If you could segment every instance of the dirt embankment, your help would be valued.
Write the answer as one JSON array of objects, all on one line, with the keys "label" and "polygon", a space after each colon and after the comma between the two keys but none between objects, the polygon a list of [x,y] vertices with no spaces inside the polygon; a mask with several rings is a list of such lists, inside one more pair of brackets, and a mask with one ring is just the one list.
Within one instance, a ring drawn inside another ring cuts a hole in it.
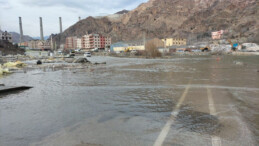
[{"label": "dirt embankment", "polygon": [[19,54],[23,55],[25,52],[25,50],[18,47],[18,45],[13,45],[12,43],[5,41],[0,41],[0,50],[3,56],[4,55],[15,55]]}]

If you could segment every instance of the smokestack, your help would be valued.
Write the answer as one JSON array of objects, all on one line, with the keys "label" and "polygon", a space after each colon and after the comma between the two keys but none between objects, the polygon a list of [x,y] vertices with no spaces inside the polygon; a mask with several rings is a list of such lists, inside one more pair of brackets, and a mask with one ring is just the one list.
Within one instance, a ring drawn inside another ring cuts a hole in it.
[{"label": "smokestack", "polygon": [[40,32],[41,40],[44,41],[43,29],[42,18],[43,17],[38,18],[40,19]]},{"label": "smokestack", "polygon": [[79,17],[79,22],[81,19],[81,17]]},{"label": "smokestack", "polygon": [[20,43],[24,42],[23,35],[22,23],[22,19],[23,18],[19,17],[19,21],[20,31]]},{"label": "smokestack", "polygon": [[62,19],[63,18],[59,17],[60,30],[60,33],[62,33]]}]

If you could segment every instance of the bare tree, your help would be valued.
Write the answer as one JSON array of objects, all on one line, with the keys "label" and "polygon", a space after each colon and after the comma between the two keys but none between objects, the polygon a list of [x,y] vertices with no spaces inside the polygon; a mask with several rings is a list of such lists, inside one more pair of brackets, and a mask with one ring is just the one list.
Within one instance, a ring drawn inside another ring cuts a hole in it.
[{"label": "bare tree", "polygon": [[154,42],[152,41],[150,41],[145,44],[146,52],[146,57],[150,57],[154,58],[157,57],[161,57],[161,54],[158,50]]}]

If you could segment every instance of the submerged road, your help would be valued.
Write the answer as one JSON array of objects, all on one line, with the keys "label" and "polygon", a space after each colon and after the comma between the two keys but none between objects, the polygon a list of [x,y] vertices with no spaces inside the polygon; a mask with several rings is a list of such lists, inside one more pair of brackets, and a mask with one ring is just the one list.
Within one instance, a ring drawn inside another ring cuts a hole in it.
[{"label": "submerged road", "polygon": [[[86,146],[147,145],[162,146],[173,145],[180,146],[184,145],[215,146],[250,146],[259,145],[259,75],[257,71],[259,67],[259,57],[248,57],[222,56],[220,60],[216,57],[206,56],[203,57],[185,57],[170,59],[138,59],[103,57],[93,57],[89,59],[93,62],[101,62],[106,61],[107,65],[92,66],[85,68],[61,68],[56,70],[52,68],[42,70],[36,69],[14,74],[1,79],[1,83],[11,86],[33,86],[33,89],[12,94],[0,95],[0,146],[25,146],[29,145],[38,146]],[[235,62],[243,62],[238,64]]]}]

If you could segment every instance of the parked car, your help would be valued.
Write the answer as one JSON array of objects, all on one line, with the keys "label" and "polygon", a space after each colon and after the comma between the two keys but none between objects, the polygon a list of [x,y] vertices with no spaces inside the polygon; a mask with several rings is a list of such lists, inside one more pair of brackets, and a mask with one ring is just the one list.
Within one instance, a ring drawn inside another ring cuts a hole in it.
[{"label": "parked car", "polygon": [[91,53],[89,52],[85,52],[84,55],[84,57],[91,57]]},{"label": "parked car", "polygon": [[75,52],[80,52],[82,50],[80,49],[76,49]]},{"label": "parked car", "polygon": [[137,50],[131,50],[130,53],[133,54],[137,54],[138,53]]},{"label": "parked car", "polygon": [[71,52],[70,50],[69,57],[75,57],[75,51],[72,50]]},{"label": "parked car", "polygon": [[90,51],[94,52],[98,52],[100,50],[97,48],[95,48]]}]

